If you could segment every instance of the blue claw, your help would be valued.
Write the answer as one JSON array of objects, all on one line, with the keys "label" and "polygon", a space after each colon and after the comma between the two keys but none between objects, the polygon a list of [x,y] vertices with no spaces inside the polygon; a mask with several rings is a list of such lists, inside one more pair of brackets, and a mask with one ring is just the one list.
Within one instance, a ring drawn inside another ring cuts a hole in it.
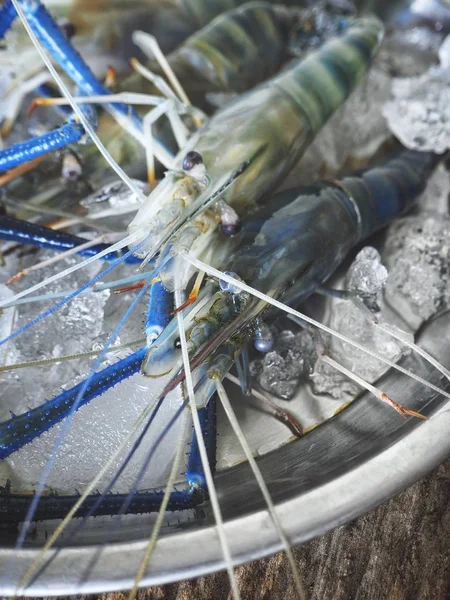
[{"label": "blue claw", "polygon": [[[38,157],[52,152],[65,147],[73,143],[84,141],[85,132],[84,128],[74,117],[70,117],[66,123],[58,128],[24,142],[17,143],[10,147],[0,151],[0,172],[9,170],[22,164],[33,160]],[[95,109],[89,105],[84,104],[79,106],[86,117],[95,129],[97,124],[97,114]]]},{"label": "blue claw", "polygon": [[84,129],[82,125],[74,121],[70,121],[59,128],[27,141],[15,144],[11,147],[0,151],[0,172],[7,171],[24,163],[43,155],[65,147],[72,143],[79,142],[84,134]]},{"label": "blue claw", "polygon": [[[28,245],[61,252],[69,250],[88,241],[79,237],[62,231],[54,230],[44,226],[7,216],[0,216],[0,240]],[[93,256],[109,247],[105,244],[98,244],[92,247],[84,249],[78,252],[79,255],[87,257]],[[142,260],[132,254],[125,259],[125,263],[134,264],[140,263]],[[109,261],[117,260],[119,255],[115,252],[104,256],[102,260]]]},{"label": "blue claw", "polygon": [[[78,517],[124,514],[143,514],[158,511],[163,498],[164,491],[150,491],[136,492],[131,496],[127,494],[96,494],[88,496],[74,516]],[[203,467],[200,458],[195,432],[191,442],[191,448],[186,475],[187,488],[173,491],[170,495],[167,511],[174,511],[194,509],[207,499],[207,493]],[[5,487],[0,487],[0,515],[5,522],[16,523],[23,521],[26,517],[33,497],[29,495],[11,493],[9,481]],[[50,494],[42,497],[32,519],[36,521],[63,518],[79,499],[79,495],[64,495]],[[214,472],[215,462],[216,430],[215,423],[215,402],[213,398],[206,408],[199,410],[199,417],[211,467]]]},{"label": "blue claw", "polygon": [[[32,410],[0,424],[0,460],[5,459],[11,454],[36,438],[69,415],[73,405],[77,400],[80,391],[85,384],[81,382],[69,390],[64,390],[61,394]],[[138,372],[147,349],[143,348],[112,365],[93,375],[89,384],[78,407],[82,406],[123,380]]]},{"label": "blue claw", "polygon": [[10,29],[14,21],[17,16],[17,13],[11,1],[12,0],[6,0],[0,8],[0,40],[3,39],[8,30]]},{"label": "blue claw", "polygon": [[[37,0],[20,0],[20,3],[29,23],[40,42],[84,95],[109,95],[110,91],[101,84],[77,51],[72,45],[63,31],[57,24],[46,8]],[[122,103],[105,104],[105,107],[113,114],[130,117],[134,127],[140,137],[142,130],[142,123],[136,112],[127,105]]]},{"label": "blue claw", "polygon": [[[33,496],[29,494],[15,494],[11,492],[9,483],[5,486],[0,486],[0,521],[12,525],[22,522],[26,519]],[[64,518],[68,512],[79,499],[79,494],[63,495],[50,493],[42,496],[32,520],[39,521]],[[117,515],[128,498],[127,494],[115,494],[109,494],[99,502],[99,494],[89,495],[75,514],[75,518],[91,516],[92,509],[95,505],[95,516],[108,515]],[[134,493],[124,514],[146,514],[158,511],[163,497],[163,491],[143,491]],[[192,509],[205,501],[204,495],[196,490],[172,491],[169,502],[168,511],[174,511]]]},{"label": "blue claw", "polygon": [[[216,429],[215,399],[213,397],[205,408],[199,409],[198,414],[207,451],[209,463],[213,472],[215,468]],[[193,433],[187,469],[185,475],[190,490],[197,489],[202,490],[206,493],[206,481],[199,451],[198,442],[194,431]]]},{"label": "blue claw", "polygon": [[147,344],[148,346],[156,340],[171,320],[171,315],[174,309],[173,294],[166,291],[161,282],[157,281],[151,287],[145,326],[145,331],[147,338]]}]

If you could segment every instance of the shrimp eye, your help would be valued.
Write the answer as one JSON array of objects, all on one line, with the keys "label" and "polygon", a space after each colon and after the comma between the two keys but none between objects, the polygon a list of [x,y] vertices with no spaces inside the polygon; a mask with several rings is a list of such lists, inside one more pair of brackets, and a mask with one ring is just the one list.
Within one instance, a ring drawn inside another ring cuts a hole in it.
[{"label": "shrimp eye", "polygon": [[177,338],[174,343],[174,348],[176,349],[180,349],[181,347],[181,343],[180,338]]},{"label": "shrimp eye", "polygon": [[188,171],[192,170],[194,167],[200,164],[203,164],[203,159],[201,155],[197,152],[195,151],[191,151],[186,154],[186,155],[183,161],[183,165],[182,166],[183,170]]},{"label": "shrimp eye", "polygon": [[230,237],[236,235],[241,229],[241,224],[239,220],[238,222],[231,224],[221,223],[220,228],[222,232],[225,236]]},{"label": "shrimp eye", "polygon": [[241,230],[241,222],[238,215],[233,208],[228,205],[225,201],[219,200],[216,205],[218,210],[221,221],[220,228],[223,234],[228,237],[235,235]]},{"label": "shrimp eye", "polygon": [[71,39],[76,33],[76,25],[67,19],[63,18],[58,21],[58,24],[61,29],[68,39]]}]

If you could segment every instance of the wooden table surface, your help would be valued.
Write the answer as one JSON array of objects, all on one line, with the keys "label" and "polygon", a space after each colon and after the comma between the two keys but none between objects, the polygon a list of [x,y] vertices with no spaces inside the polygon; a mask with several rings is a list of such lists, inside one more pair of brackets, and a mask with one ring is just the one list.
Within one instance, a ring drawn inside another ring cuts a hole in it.
[{"label": "wooden table surface", "polygon": [[[450,600],[450,459],[430,475],[395,498],[346,526],[337,529],[329,534],[293,549],[304,580],[310,600]],[[288,563],[282,552],[270,558],[254,562],[237,569],[236,573],[243,600],[292,600],[296,598]],[[230,587],[225,572],[189,581],[142,590],[138,596],[138,600],[231,600]],[[117,593],[79,597],[91,600],[126,600],[126,594]]]}]

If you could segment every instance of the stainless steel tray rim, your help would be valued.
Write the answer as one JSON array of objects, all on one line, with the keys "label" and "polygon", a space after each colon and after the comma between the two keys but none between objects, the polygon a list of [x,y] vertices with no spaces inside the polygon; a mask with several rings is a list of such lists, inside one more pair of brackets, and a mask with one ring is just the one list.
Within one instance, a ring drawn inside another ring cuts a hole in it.
[{"label": "stainless steel tray rim", "polygon": [[[277,511],[282,524],[292,543],[299,543],[320,535],[349,521],[414,483],[450,455],[450,411],[448,401],[431,418],[414,429],[411,433],[363,464],[326,483],[290,500],[277,505]],[[140,541],[131,543],[117,543],[104,548],[96,566],[88,581],[84,582],[80,579],[90,560],[102,546],[98,545],[62,549],[46,571],[44,581],[36,580],[26,591],[26,596],[59,595],[106,592],[131,588],[133,581],[131,574],[136,571],[147,543]],[[168,535],[160,539],[149,569],[142,582],[142,586],[162,584],[213,572],[224,568],[220,547],[213,525],[201,529]],[[227,522],[225,530],[236,565],[265,556],[281,549],[281,544],[265,509]],[[0,586],[4,595],[14,595],[17,591],[12,582],[17,581],[25,566],[38,552],[34,549],[18,551],[14,563],[14,572],[5,573],[7,565],[11,563],[12,550],[0,549]]]}]

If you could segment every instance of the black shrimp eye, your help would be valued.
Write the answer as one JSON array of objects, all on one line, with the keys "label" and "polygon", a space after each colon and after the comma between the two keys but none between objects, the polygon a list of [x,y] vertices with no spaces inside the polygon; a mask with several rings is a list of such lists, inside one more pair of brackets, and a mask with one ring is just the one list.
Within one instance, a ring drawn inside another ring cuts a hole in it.
[{"label": "black shrimp eye", "polygon": [[203,159],[202,157],[198,152],[194,151],[189,151],[186,155],[183,161],[183,170],[188,171],[192,169],[195,166],[203,163]]},{"label": "black shrimp eye", "polygon": [[174,343],[174,348],[176,349],[180,349],[181,347],[181,342],[180,338],[177,338]]},{"label": "black shrimp eye", "polygon": [[222,232],[225,236],[230,237],[235,235],[238,234],[241,229],[242,226],[240,221],[235,222],[237,223],[229,224],[221,223],[220,228]]},{"label": "black shrimp eye", "polygon": [[61,19],[58,23],[58,24],[68,39],[71,39],[76,33],[76,28],[75,24],[70,21],[66,19]]}]

